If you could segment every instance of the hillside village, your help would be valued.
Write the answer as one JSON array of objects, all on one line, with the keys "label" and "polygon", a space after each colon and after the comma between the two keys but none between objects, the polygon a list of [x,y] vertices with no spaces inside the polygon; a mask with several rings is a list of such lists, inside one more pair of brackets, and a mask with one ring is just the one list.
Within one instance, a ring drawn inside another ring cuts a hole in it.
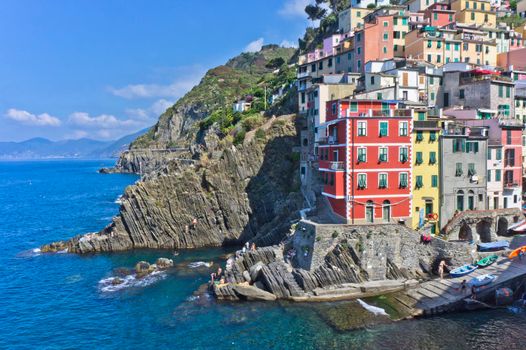
[{"label": "hillside village", "polygon": [[[410,0],[399,5],[390,5],[388,1],[353,0],[351,6],[337,13],[337,30],[324,38],[323,44],[299,56],[297,74],[299,114],[305,122],[301,135],[301,176],[303,187],[312,189],[321,178],[321,191],[336,222],[353,224],[368,223],[401,223],[428,234],[439,234],[457,216],[464,212],[512,208],[521,211],[526,147],[524,128],[526,115],[526,2],[453,0],[449,2]],[[491,237],[468,229],[451,238],[490,241]],[[512,227],[512,221],[499,229],[505,232]]]}]

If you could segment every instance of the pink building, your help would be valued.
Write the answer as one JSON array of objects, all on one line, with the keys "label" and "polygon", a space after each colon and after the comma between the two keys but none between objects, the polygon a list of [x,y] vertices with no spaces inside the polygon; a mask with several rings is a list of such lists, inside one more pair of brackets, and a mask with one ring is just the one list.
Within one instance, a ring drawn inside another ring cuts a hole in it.
[{"label": "pink building", "polygon": [[526,71],[526,48],[522,48],[518,49],[512,50],[511,51],[498,54],[497,58],[497,62],[498,66],[503,67],[501,68],[507,69],[511,66],[513,66],[513,69],[516,70]]}]

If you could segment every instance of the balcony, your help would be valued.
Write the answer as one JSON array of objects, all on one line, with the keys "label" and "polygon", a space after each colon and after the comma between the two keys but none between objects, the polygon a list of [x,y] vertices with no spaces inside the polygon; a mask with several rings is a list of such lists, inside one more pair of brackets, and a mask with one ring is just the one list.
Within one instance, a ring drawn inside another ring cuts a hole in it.
[{"label": "balcony", "polygon": [[516,182],[512,180],[510,182],[509,180],[504,183],[504,187],[508,189],[511,189],[519,187],[519,186],[518,182]]},{"label": "balcony", "polygon": [[394,116],[397,117],[412,117],[412,110],[410,109],[396,109],[398,110],[394,110]]},{"label": "balcony", "polygon": [[338,161],[331,161],[333,162],[329,162],[329,169],[336,171],[343,171],[345,168],[344,162]]},{"label": "balcony", "polygon": [[392,116],[392,114],[391,110],[370,110],[370,115],[373,117],[388,117]]},{"label": "balcony", "polygon": [[300,79],[305,78],[310,76],[310,74],[307,70],[306,72],[298,72],[297,74],[297,78]]},{"label": "balcony", "polygon": [[428,121],[414,121],[414,129],[419,130],[435,130],[439,129],[438,125],[438,121],[430,120],[426,120]]}]

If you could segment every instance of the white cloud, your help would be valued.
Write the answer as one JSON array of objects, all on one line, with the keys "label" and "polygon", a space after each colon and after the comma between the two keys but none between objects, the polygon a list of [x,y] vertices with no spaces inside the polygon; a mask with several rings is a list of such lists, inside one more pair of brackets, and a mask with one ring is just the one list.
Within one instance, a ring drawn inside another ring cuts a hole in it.
[{"label": "white cloud", "polygon": [[161,99],[156,101],[150,106],[146,108],[142,108],[126,109],[126,114],[133,118],[143,120],[151,120],[156,119],[170,107],[175,103],[165,99]]},{"label": "white cloud", "polygon": [[260,51],[263,45],[264,41],[264,39],[263,38],[259,38],[251,42],[245,47],[244,52],[256,52]]},{"label": "white cloud", "polygon": [[291,41],[284,39],[280,44],[280,46],[290,48],[297,48],[299,43]]},{"label": "white cloud", "polygon": [[176,68],[180,76],[169,84],[147,84],[143,83],[137,84],[131,84],[120,88],[110,87],[108,89],[113,95],[129,99],[146,98],[171,98],[173,99],[181,97],[199,82],[205,72],[203,67],[197,65],[195,66]]},{"label": "white cloud", "polygon": [[306,6],[312,2],[312,0],[286,0],[284,4],[278,11],[279,14],[286,17],[306,17],[305,11],[304,10]]},{"label": "white cloud", "polygon": [[112,115],[103,114],[98,116],[92,117],[88,113],[82,112],[73,112],[69,117],[68,122],[73,125],[81,127],[90,128],[102,128],[106,129],[111,128],[116,128],[131,127],[141,125],[141,122],[136,120],[130,119],[121,120]]},{"label": "white cloud", "polygon": [[38,126],[51,126],[56,127],[61,125],[61,121],[56,117],[52,116],[47,113],[43,113],[38,115],[33,114],[24,110],[19,110],[12,108],[6,112],[5,116],[10,119],[24,124]]}]

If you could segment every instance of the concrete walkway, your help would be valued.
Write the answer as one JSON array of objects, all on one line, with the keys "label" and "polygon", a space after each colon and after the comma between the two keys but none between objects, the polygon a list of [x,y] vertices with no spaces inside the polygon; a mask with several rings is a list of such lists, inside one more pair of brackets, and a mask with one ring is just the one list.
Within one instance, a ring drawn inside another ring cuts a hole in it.
[{"label": "concrete walkway", "polygon": [[395,301],[400,308],[411,310],[411,316],[434,315],[459,310],[464,308],[469,302],[471,295],[471,290],[469,286],[463,294],[459,289],[463,279],[469,282],[472,278],[487,274],[491,274],[497,277],[495,281],[485,287],[481,287],[476,296],[480,300],[493,296],[496,289],[516,285],[526,278],[526,260],[520,261],[516,259],[512,261],[500,256],[498,261],[492,265],[482,269],[478,269],[465,276],[454,278],[437,279],[422,283],[415,289],[401,291],[393,295]]}]

